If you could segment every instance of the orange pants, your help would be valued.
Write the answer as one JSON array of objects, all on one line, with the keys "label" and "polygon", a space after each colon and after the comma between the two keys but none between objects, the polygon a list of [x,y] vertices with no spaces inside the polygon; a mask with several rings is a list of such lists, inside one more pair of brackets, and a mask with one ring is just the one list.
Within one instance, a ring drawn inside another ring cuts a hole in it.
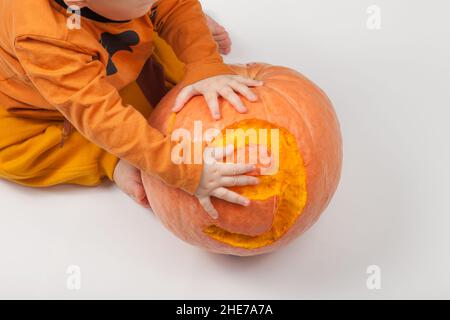
[{"label": "orange pants", "polygon": [[[113,180],[113,174],[118,158],[100,148],[86,139],[74,129],[64,140],[64,144],[61,148],[61,136],[63,135],[64,125],[63,121],[53,121],[38,119],[21,118],[13,116],[0,106],[0,178],[12,181],[19,184],[35,187],[44,187],[61,184],[75,184],[87,186],[96,186],[106,177]],[[161,72],[155,76],[159,78],[161,86],[169,88],[180,81],[183,76],[184,65],[178,60],[170,47],[155,34],[155,50],[152,61],[158,63],[151,63],[146,69],[159,68]],[[120,92],[124,102],[133,106],[145,116],[150,114],[154,104],[159,100],[160,96],[151,96],[141,90],[136,81]],[[144,75],[143,79],[151,77],[156,75]]]}]

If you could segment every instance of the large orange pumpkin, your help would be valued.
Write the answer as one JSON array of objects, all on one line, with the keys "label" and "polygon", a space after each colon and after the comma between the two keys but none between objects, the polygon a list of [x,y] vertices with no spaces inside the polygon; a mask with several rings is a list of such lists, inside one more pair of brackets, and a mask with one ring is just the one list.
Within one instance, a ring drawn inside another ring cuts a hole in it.
[{"label": "large orange pumpkin", "polygon": [[[184,241],[217,253],[247,256],[270,252],[283,246],[300,235],[313,225],[328,204],[336,189],[340,176],[342,157],[342,145],[339,124],[332,106],[326,95],[314,84],[296,71],[286,68],[262,64],[234,65],[234,70],[239,74],[263,81],[265,86],[254,89],[260,98],[257,102],[244,101],[249,110],[247,114],[239,114],[227,101],[221,101],[222,121],[213,121],[203,97],[193,98],[184,109],[175,116],[171,111],[180,88],[173,89],[161,102],[150,117],[150,124],[165,134],[169,134],[174,130],[181,128],[193,131],[194,121],[201,121],[204,128],[217,128],[225,133],[225,129],[279,129],[279,160],[277,173],[273,175],[261,176],[261,183],[257,186],[234,188],[234,190],[250,198],[253,202],[248,208],[213,199],[213,203],[221,216],[218,220],[213,220],[202,208],[196,198],[178,189],[171,188],[158,179],[150,176],[143,175],[144,184],[152,209],[167,228]],[[261,139],[258,144],[264,143],[271,152],[270,139]],[[240,147],[247,148],[252,145],[246,140]],[[217,140],[211,144],[218,144]]]}]

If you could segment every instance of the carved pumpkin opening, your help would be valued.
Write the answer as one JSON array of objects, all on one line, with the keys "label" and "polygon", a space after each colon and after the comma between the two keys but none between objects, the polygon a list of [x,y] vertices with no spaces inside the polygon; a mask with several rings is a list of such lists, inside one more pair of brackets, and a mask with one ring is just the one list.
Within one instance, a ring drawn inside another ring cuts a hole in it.
[{"label": "carved pumpkin opening", "polygon": [[[266,121],[255,119],[250,119],[239,122],[230,126],[223,130],[221,138],[214,140],[212,146],[223,146],[234,143],[236,149],[247,147],[253,142],[249,137],[243,138],[236,133],[241,129],[245,131],[250,130],[261,132],[261,129],[265,129],[267,133],[266,137],[260,134],[256,135],[258,145],[263,144],[267,149],[269,154],[273,153],[270,129],[278,129],[279,135],[278,149],[279,155],[278,168],[277,174],[259,176],[261,183],[256,186],[236,187],[230,189],[245,196],[254,201],[266,201],[275,197],[277,199],[273,214],[272,226],[268,231],[253,236],[231,232],[217,225],[210,225],[203,230],[205,234],[217,241],[236,247],[248,249],[255,249],[269,245],[279,239],[289,230],[301,213],[307,201],[306,180],[306,175],[302,157],[299,151],[295,137],[286,129],[277,127]],[[236,129],[230,133],[227,134],[227,129]]]}]

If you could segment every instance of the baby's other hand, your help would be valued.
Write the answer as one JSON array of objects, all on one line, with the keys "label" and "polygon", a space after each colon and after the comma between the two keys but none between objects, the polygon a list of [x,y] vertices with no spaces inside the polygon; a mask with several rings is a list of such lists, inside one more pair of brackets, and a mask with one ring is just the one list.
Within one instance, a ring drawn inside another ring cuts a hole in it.
[{"label": "baby's other hand", "polygon": [[256,95],[249,87],[263,86],[263,82],[239,75],[221,75],[202,80],[186,87],[182,89],[177,98],[172,112],[179,112],[190,99],[195,96],[200,95],[204,96],[214,119],[218,121],[221,117],[218,99],[219,96],[221,96],[230,102],[237,111],[241,113],[247,112],[247,109],[240,98],[237,93],[239,93],[250,101],[255,101],[258,99]]},{"label": "baby's other hand", "polygon": [[211,32],[214,39],[218,45],[220,53],[225,55],[229,54],[231,50],[232,42],[230,37],[229,34],[225,28],[212,18],[210,16],[206,15],[207,24]]},{"label": "baby's other hand", "polygon": [[245,206],[250,205],[250,200],[230,190],[225,187],[230,187],[252,185],[258,185],[259,179],[254,177],[243,175],[255,171],[255,165],[245,164],[223,163],[223,159],[234,152],[234,146],[232,145],[225,148],[221,147],[217,148],[207,148],[205,151],[205,162],[201,179],[200,184],[195,194],[204,210],[214,219],[218,219],[219,215],[212,203],[210,197],[212,196],[233,203]]}]

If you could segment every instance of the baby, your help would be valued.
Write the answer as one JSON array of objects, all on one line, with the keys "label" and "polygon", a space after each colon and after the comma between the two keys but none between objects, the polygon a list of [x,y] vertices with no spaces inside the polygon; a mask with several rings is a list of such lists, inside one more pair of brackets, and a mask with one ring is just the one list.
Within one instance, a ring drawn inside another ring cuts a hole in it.
[{"label": "baby", "polygon": [[[105,176],[113,180],[117,186],[143,206],[149,206],[140,177],[140,171],[159,177],[168,184],[196,196],[206,211],[214,218],[219,217],[210,200],[211,196],[242,205],[249,205],[248,199],[225,188],[258,184],[258,178],[245,175],[255,169],[253,165],[222,163],[223,156],[234,151],[232,147],[214,149],[215,160],[199,164],[174,164],[170,157],[174,142],[149,125],[145,117],[123,92],[140,79],[159,79],[151,74],[155,68],[154,50],[158,51],[158,43],[167,43],[171,48],[160,56],[159,60],[167,74],[179,74],[182,87],[173,109],[177,113],[194,96],[203,94],[214,119],[220,119],[218,96],[227,99],[237,112],[245,113],[246,109],[238,94],[251,101],[258,99],[250,87],[263,85],[259,81],[236,75],[223,61],[219,52],[228,53],[231,43],[225,30],[214,21],[204,15],[198,0],[1,0],[0,8],[0,177],[28,186],[43,187],[66,183],[88,186],[98,185]],[[144,87],[150,89],[170,82],[167,76],[155,81],[147,81]]]}]

